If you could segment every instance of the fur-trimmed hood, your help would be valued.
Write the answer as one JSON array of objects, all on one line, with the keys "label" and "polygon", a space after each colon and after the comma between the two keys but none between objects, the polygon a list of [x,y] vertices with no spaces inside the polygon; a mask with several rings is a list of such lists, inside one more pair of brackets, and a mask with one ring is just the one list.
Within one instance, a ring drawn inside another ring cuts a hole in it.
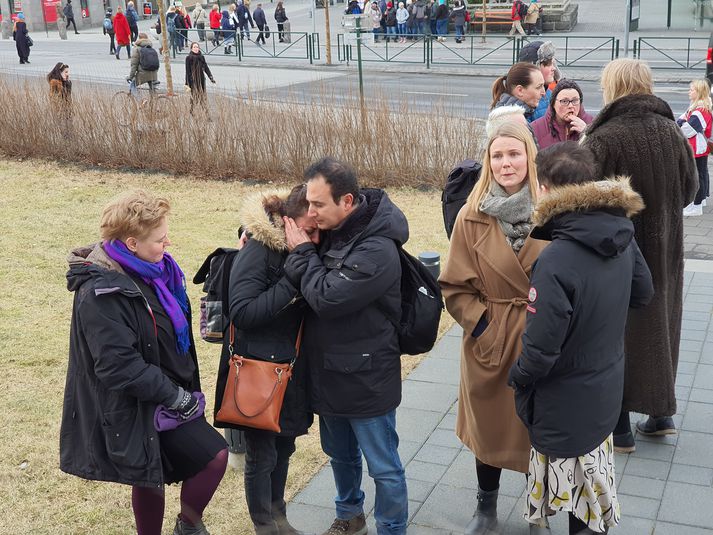
[{"label": "fur-trimmed hood", "polygon": [[563,238],[576,241],[594,250],[602,256],[616,256],[626,249],[634,236],[634,228],[630,219],[644,208],[642,197],[631,188],[628,177],[617,177],[612,179],[570,185],[554,188],[549,195],[537,203],[533,216],[533,224],[536,225],[531,234],[533,238],[548,240]]},{"label": "fur-trimmed hood", "polygon": [[280,215],[275,212],[268,213],[265,206],[268,199],[274,195],[285,201],[289,194],[289,190],[282,190],[266,191],[254,194],[248,197],[239,210],[239,220],[242,226],[251,234],[251,238],[260,242],[270,249],[279,252],[286,251],[287,247],[284,230],[284,224]]}]

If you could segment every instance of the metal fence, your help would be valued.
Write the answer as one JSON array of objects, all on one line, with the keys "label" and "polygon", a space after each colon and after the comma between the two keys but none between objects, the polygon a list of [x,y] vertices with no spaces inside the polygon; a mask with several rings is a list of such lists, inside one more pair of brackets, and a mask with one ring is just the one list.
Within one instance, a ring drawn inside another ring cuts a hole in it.
[{"label": "metal fence", "polygon": [[705,68],[709,38],[705,37],[640,37],[634,41],[634,57],[647,61],[652,68],[675,69],[696,69]]}]

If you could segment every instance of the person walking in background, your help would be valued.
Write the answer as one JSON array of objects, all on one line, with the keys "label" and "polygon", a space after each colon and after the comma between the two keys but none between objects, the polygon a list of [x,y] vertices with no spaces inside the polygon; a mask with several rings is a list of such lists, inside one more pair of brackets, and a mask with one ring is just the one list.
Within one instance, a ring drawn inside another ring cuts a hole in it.
[{"label": "person walking in background", "polygon": [[29,64],[30,47],[29,40],[30,39],[25,20],[24,13],[21,12],[17,14],[17,19],[13,24],[13,31],[12,35],[15,42],[20,64]]},{"label": "person walking in background", "polygon": [[525,111],[525,116],[529,123],[534,121],[534,112],[545,93],[544,80],[540,69],[529,63],[520,62],[513,65],[509,70],[507,74],[496,79],[492,87],[493,100],[491,104],[491,110],[499,106],[520,105]]},{"label": "person walking in background", "polygon": [[133,1],[128,1],[125,15],[130,29],[130,40],[133,44],[138,38],[139,31],[138,26],[139,16],[135,8]]},{"label": "person walking in background", "polygon": [[557,66],[555,57],[556,51],[555,45],[550,41],[533,41],[524,46],[520,51],[519,56],[519,61],[535,64],[540,70],[545,81],[545,93],[540,100],[534,112],[533,119],[539,119],[545,115],[550,105],[552,90],[556,84],[555,79],[557,72]]},{"label": "person walking in background", "polygon": [[266,16],[262,7],[262,3],[258,3],[253,13],[253,19],[258,29],[259,33],[257,38],[255,42],[259,45],[262,40],[262,44],[266,44],[265,34],[267,26]]},{"label": "person walking in background", "polygon": [[192,115],[196,104],[200,105],[207,115],[209,112],[206,94],[206,75],[214,85],[215,81],[200,48],[200,44],[193,41],[190,45],[190,51],[186,58],[185,65],[186,76],[185,81],[185,85],[189,88],[191,97],[190,112]]},{"label": "person walking in background", "polygon": [[127,58],[131,58],[131,49],[130,30],[128,22],[124,14],[121,6],[118,6],[113,22],[116,39],[116,59],[119,60],[122,47],[125,47],[127,51]]},{"label": "person walking in background", "polygon": [[620,512],[616,484],[612,437],[621,404],[624,380],[624,335],[629,307],[640,308],[649,303],[654,294],[651,275],[634,238],[634,228],[630,218],[645,208],[640,195],[633,191],[626,177],[597,181],[594,157],[589,150],[569,141],[539,152],[537,159],[539,197],[533,219],[532,237],[550,242],[539,256],[532,271],[521,354],[509,371],[509,383],[514,389],[518,415],[527,428],[532,445],[527,478],[527,494],[524,517],[530,523],[530,534],[550,534],[547,517],[558,511],[568,511],[570,535],[606,533],[620,522]]},{"label": "person walking in background", "polygon": [[537,24],[541,9],[538,3],[538,0],[532,0],[527,10],[527,14],[524,20],[526,33],[528,35],[537,34],[535,35],[540,35],[540,32],[537,28]]},{"label": "person walking in background", "polygon": [[512,26],[508,34],[510,36],[514,35],[516,31],[524,36],[525,34],[521,21],[527,9],[522,0],[514,0],[511,11]]},{"label": "person walking in background", "polygon": [[404,2],[400,1],[398,5],[399,6],[396,12],[397,28],[397,32],[399,36],[399,43],[405,43],[406,39],[407,31],[406,24],[409,18],[409,14],[407,10],[404,6]]},{"label": "person walking in background", "polygon": [[103,35],[109,35],[110,39],[110,54],[116,55],[115,39],[114,22],[113,24],[112,9],[108,7],[107,9],[103,23]]},{"label": "person walking in background", "polygon": [[288,20],[284,6],[282,1],[278,1],[274,14],[274,18],[276,22],[277,26],[279,42],[285,42],[284,25]]},{"label": "person walking in background", "polygon": [[229,314],[234,330],[234,353],[250,359],[263,360],[270,355],[275,355],[275,363],[294,363],[279,417],[280,433],[221,422],[217,414],[222,402],[230,364],[229,335],[223,346],[216,385],[216,426],[243,429],[246,445],[244,476],[245,498],[256,535],[301,535],[289,523],[286,512],[285,491],[290,459],[295,450],[295,438],[307,433],[314,417],[308,406],[308,356],[301,351],[297,354],[296,343],[301,333],[306,304],[300,297],[299,283],[286,275],[284,265],[288,252],[283,217],[289,217],[308,234],[315,244],[319,244],[319,231],[313,217],[308,217],[309,204],[306,199],[306,186],[301,184],[291,190],[255,195],[245,201],[239,212],[239,220],[251,235],[232,266],[229,287]]},{"label": "person walking in background", "polygon": [[463,0],[456,0],[452,11],[451,12],[450,17],[453,21],[456,32],[456,36],[455,43],[461,43],[464,38],[464,31],[466,20],[466,7]]},{"label": "person walking in background", "polygon": [[212,45],[216,47],[220,45],[221,39],[221,14],[219,10],[219,6],[215,3],[212,7],[209,17],[209,22],[211,31],[213,32]]},{"label": "person walking in background", "polygon": [[249,9],[245,4],[243,0],[238,0],[238,5],[236,9],[236,16],[239,24],[241,40],[246,38],[251,41],[250,34],[250,28],[255,28],[255,24]]},{"label": "person walking in background", "polygon": [[[168,236],[169,201],[143,191],[133,191],[116,197],[103,210],[100,226],[101,242],[74,249],[69,257],[68,288],[74,295],[69,345],[69,357],[60,431],[60,470],[87,480],[115,482],[132,486],[131,500],[138,535],[160,535],[164,518],[166,484],[182,482],[180,494],[181,510],[175,521],[174,535],[207,535],[202,515],[224,475],[228,456],[226,442],[204,417],[205,399],[201,391],[198,361],[193,340],[190,304],[185,289],[185,275],[175,260],[165,249],[172,244]],[[117,528],[124,533],[129,532],[128,525]]]},{"label": "person walking in background", "polygon": [[639,434],[662,435],[676,432],[672,417],[676,412],[675,380],[678,361],[683,299],[683,208],[693,201],[699,183],[691,147],[675,122],[673,114],[667,103],[653,94],[652,72],[644,61],[622,58],[610,62],[603,71],[601,82],[605,106],[587,129],[583,144],[594,153],[597,166],[597,179],[616,176],[630,176],[632,188],[642,196],[646,208],[633,219],[636,240],[652,273],[656,299],[647,307],[629,312],[626,328],[626,372],[621,416],[614,432],[614,447],[622,453],[636,450],[629,420],[629,410],[650,416],[636,425]]},{"label": "person walking in background", "polygon": [[445,0],[438,0],[438,6],[436,12],[436,25],[438,37],[438,42],[445,42],[448,30],[449,10]]},{"label": "person walking in background", "polygon": [[175,7],[175,15],[173,19],[175,28],[174,33],[175,37],[176,45],[178,52],[182,52],[186,42],[187,36],[187,31],[186,33],[187,26],[183,9],[180,7]]},{"label": "person walking in background", "polygon": [[222,11],[221,25],[222,31],[221,31],[223,38],[224,54],[232,54],[232,46],[235,40],[235,27],[233,24],[233,16],[232,18],[227,9]]},{"label": "person walking in background", "polygon": [[690,102],[688,110],[678,118],[677,123],[681,128],[691,147],[695,158],[699,181],[698,190],[693,202],[684,209],[683,216],[702,216],[702,209],[709,194],[708,156],[710,152],[708,140],[711,136],[713,118],[712,113],[713,104],[711,100],[710,87],[706,79],[699,79],[691,82],[688,93]]},{"label": "person walking in background", "polygon": [[72,0],[67,0],[67,2],[63,9],[63,13],[65,17],[66,21],[66,29],[69,29],[70,24],[73,26],[75,35],[80,33],[77,30],[75,19],[73,11]]},{"label": "person walking in background", "polygon": [[[137,88],[144,84],[148,84],[150,90],[153,88],[153,84],[158,81],[158,70],[159,60],[158,53],[152,48],[152,42],[146,33],[140,32],[130,59],[130,73],[126,80],[131,83],[130,90],[132,94],[137,95]],[[153,63],[156,69],[146,69],[146,63]],[[150,56],[152,61],[148,62],[143,58]]]},{"label": "person walking in background", "polygon": [[578,141],[583,134],[586,127],[593,121],[593,117],[584,110],[582,91],[578,84],[572,80],[562,79],[557,85],[552,93],[549,107],[545,115],[531,123],[533,133],[541,150],[554,144],[570,140]]},{"label": "person walking in background", "polygon": [[192,13],[192,18],[198,33],[198,38],[200,42],[205,42],[205,31],[206,23],[208,23],[208,15],[200,2],[196,4],[196,5]]},{"label": "person walking in background", "polygon": [[537,189],[536,148],[527,126],[509,121],[499,126],[488,140],[480,178],[457,217],[451,238],[451,247],[445,267],[439,279],[448,312],[463,328],[460,383],[456,427],[457,437],[474,453],[478,487],[476,511],[465,529],[465,535],[491,535],[498,526],[497,505],[502,468],[527,474],[530,445],[526,429],[516,414],[513,394],[507,383],[508,371],[520,353],[531,269],[547,243],[528,236],[532,226],[532,212]]}]

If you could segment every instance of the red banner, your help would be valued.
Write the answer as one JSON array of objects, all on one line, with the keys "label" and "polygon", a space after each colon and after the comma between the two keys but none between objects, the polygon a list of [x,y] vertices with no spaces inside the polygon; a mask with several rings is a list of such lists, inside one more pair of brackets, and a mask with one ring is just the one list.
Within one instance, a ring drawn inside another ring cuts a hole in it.
[{"label": "red banner", "polygon": [[57,10],[55,6],[61,4],[60,0],[42,0],[42,6],[44,13],[45,21],[48,23],[53,23],[57,22]]}]

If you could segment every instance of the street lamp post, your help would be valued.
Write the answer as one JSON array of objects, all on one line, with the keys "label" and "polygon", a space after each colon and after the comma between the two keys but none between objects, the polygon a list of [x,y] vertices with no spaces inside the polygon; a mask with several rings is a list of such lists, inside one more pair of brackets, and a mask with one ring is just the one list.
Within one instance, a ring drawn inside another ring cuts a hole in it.
[{"label": "street lamp post", "polygon": [[629,39],[631,16],[631,0],[626,1],[625,25],[624,42],[625,40],[624,47],[624,56],[628,58],[629,44]]}]

